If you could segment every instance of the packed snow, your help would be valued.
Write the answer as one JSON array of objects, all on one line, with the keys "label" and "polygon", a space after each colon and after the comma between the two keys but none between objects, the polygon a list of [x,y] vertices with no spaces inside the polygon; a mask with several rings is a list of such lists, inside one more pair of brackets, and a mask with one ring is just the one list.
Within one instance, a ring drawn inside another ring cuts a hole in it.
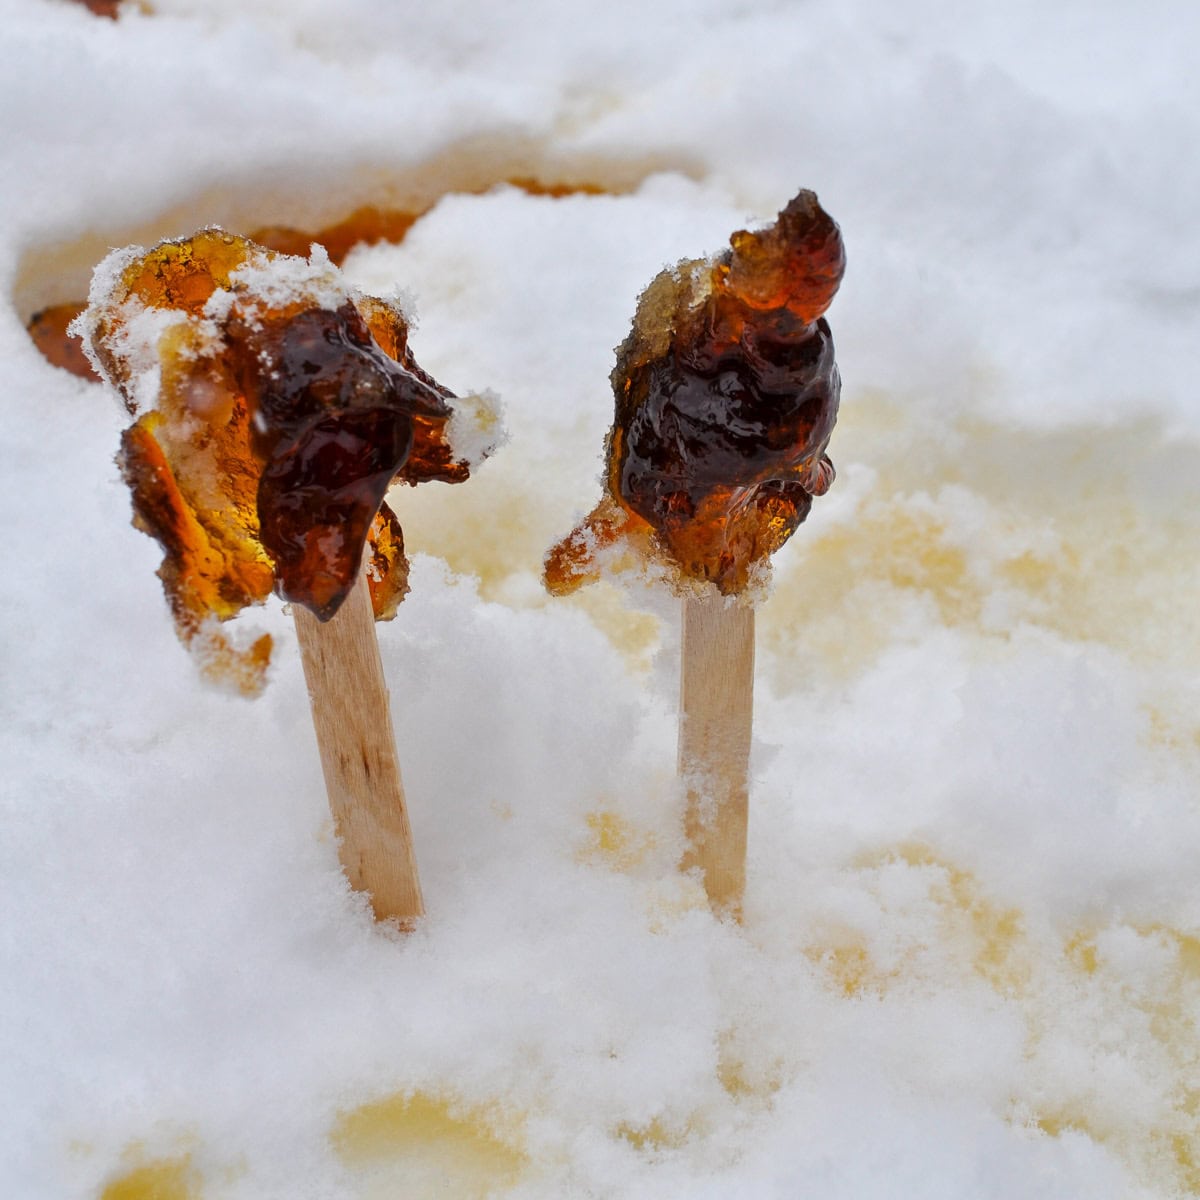
[{"label": "packed snow", "polygon": [[[1200,8],[1180,0],[1138,4],[735,0],[529,4],[154,0],[107,20],[68,0],[0,0],[0,233],[4,578],[0,589],[3,815],[0,847],[0,1195],[18,1200],[351,1200],[388,1197],[820,1200],[1160,1200],[1200,1192],[1200,414],[1195,373],[1200,287]],[[207,686],[172,632],[153,541],[136,530],[113,457],[127,417],[111,391],[47,364],[24,327],[44,305],[86,298],[91,271],[110,250],[219,224],[242,233],[272,223],[316,230],[367,204],[425,212],[401,243],[358,246],[343,267],[352,285],[416,308],[412,347],[421,366],[458,393],[499,392],[512,440],[462,486],[392,494],[414,560],[410,594],[380,635],[428,915],[410,936],[377,925],[340,871],[290,616],[277,601],[238,620],[277,639],[269,688],[254,702]],[[560,601],[540,587],[541,555],[596,501],[612,398],[607,377],[641,289],[666,264],[719,251],[733,230],[769,219],[804,186],[842,225],[849,272],[829,315],[844,381],[834,486],[783,552],[759,615],[748,888],[743,926],[713,919],[696,880],[678,874],[683,803],[675,778],[678,604],[662,587],[602,584]]]}]

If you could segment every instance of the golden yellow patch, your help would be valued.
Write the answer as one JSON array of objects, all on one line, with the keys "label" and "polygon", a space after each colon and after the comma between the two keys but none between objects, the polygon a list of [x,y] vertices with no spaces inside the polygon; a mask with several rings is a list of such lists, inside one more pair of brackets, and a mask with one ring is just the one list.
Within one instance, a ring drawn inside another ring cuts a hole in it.
[{"label": "golden yellow patch", "polygon": [[588,838],[579,853],[581,861],[600,862],[618,870],[628,870],[640,864],[654,845],[653,835],[637,829],[628,819],[613,811],[599,810],[586,815]]},{"label": "golden yellow patch", "polygon": [[1094,975],[1099,968],[1099,959],[1095,939],[1089,934],[1082,931],[1073,935],[1067,942],[1064,948],[1065,955],[1069,962],[1078,970],[1088,975]]},{"label": "golden yellow patch", "polygon": [[1160,706],[1151,704],[1144,709],[1147,720],[1146,740],[1152,745],[1165,747],[1176,752],[1195,753],[1200,750],[1200,726],[1194,721],[1194,714],[1190,711],[1171,713]]},{"label": "golden yellow patch", "polygon": [[520,1144],[520,1120],[496,1107],[472,1107],[443,1096],[416,1092],[395,1094],[339,1115],[330,1136],[336,1153],[358,1184],[363,1200],[393,1200],[397,1195],[409,1200],[441,1200],[444,1196],[460,1200],[482,1200],[518,1183],[528,1161]]},{"label": "golden yellow patch", "polygon": [[[1111,1018],[1140,1031],[1138,1056],[1153,1055],[1161,1097],[1154,1109],[1132,1110],[1117,1097],[1100,1092],[1051,1105],[1035,1114],[1030,1124],[1053,1137],[1076,1131],[1103,1143],[1131,1165],[1141,1179],[1155,1179],[1172,1194],[1200,1194],[1200,1090],[1195,1083],[1195,1067],[1200,1055],[1196,1004],[1200,970],[1200,938],[1190,933],[1155,923],[1075,931],[1064,943],[1064,958],[1088,996],[1109,1002]],[[1030,1031],[1036,1041],[1041,1023],[1035,1022]],[[1114,943],[1124,951],[1111,958]],[[1133,965],[1121,959],[1133,952]]]},{"label": "golden yellow patch", "polygon": [[623,589],[608,581],[602,580],[567,597],[551,601],[556,604],[572,604],[583,610],[594,624],[623,656],[629,669],[642,674],[650,670],[652,658],[659,646],[662,622],[657,616],[633,607]]},{"label": "golden yellow patch", "polygon": [[717,1078],[726,1094],[736,1102],[757,1102],[759,1106],[768,1106],[783,1084],[785,1071],[782,1063],[778,1056],[768,1056],[765,1061],[760,1053],[752,1054],[752,1062],[746,1061],[745,1052],[749,1048],[745,1032],[734,1026],[722,1031],[718,1040]]},{"label": "golden yellow patch", "polygon": [[[898,863],[923,873],[928,901],[934,905],[941,931],[940,942],[945,951],[960,959],[962,967],[982,977],[990,986],[1003,993],[1018,993],[1029,980],[1031,950],[1027,944],[1021,910],[1001,905],[990,899],[974,875],[937,854],[932,848],[918,843],[907,843],[862,857],[855,865],[858,870],[870,873]],[[885,969],[873,960],[865,934],[848,926],[823,929],[821,939],[805,948],[805,953],[847,997],[870,991],[882,993],[902,969],[895,966]]]},{"label": "golden yellow patch", "polygon": [[[835,501],[828,498],[778,557],[775,590],[760,612],[759,644],[775,656],[770,668],[778,691],[803,687],[816,669],[847,679],[868,666],[912,624],[915,605],[923,626],[930,614],[944,625],[1002,637],[1018,625],[1041,627],[1073,639],[1100,642],[1143,662],[1200,658],[1190,599],[1200,591],[1200,561],[1179,547],[1200,544],[1200,490],[1186,481],[1200,478],[1200,460],[1194,451],[1173,445],[1154,427],[1037,432],[962,420],[924,431],[887,397],[861,395],[847,399],[832,449],[846,476],[835,487],[858,490],[855,503],[830,524],[823,517]],[[1143,485],[1147,477],[1178,493],[1165,498]]]},{"label": "golden yellow patch", "polygon": [[616,1136],[626,1141],[640,1151],[649,1152],[667,1149],[677,1149],[687,1141],[691,1130],[690,1123],[678,1126],[667,1123],[662,1118],[656,1117],[649,1122],[640,1126],[621,1124],[616,1129]]},{"label": "golden yellow patch", "polygon": [[199,1179],[191,1164],[190,1157],[185,1156],[150,1162],[135,1168],[109,1183],[100,1194],[100,1200],[200,1200]]}]

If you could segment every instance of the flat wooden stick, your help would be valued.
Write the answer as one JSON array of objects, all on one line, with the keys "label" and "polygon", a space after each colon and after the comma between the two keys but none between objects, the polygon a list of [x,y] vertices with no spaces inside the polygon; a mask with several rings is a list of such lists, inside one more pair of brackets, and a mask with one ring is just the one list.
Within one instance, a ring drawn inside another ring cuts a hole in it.
[{"label": "flat wooden stick", "polygon": [[398,919],[402,926],[410,926],[424,911],[381,660],[376,636],[366,572],[334,616],[324,624],[299,604],[292,606],[329,802],[339,840],[339,858],[353,888],[369,893],[376,919]]},{"label": "flat wooden stick", "polygon": [[748,817],[748,775],[753,709],[754,641],[754,608],[725,602],[722,596],[687,597],[683,602],[680,717],[678,770],[687,787],[685,830],[689,845],[682,862],[683,870],[699,866],[712,911],[740,921],[744,888]]}]

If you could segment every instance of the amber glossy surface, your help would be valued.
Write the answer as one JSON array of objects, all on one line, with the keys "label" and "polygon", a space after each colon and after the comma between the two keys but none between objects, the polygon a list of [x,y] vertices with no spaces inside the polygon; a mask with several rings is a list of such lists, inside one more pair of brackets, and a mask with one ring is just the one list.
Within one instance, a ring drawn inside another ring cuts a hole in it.
[{"label": "amber glossy surface", "polygon": [[726,595],[745,589],[757,565],[785,543],[807,516],[813,499],[827,491],[835,472],[825,452],[837,413],[840,384],[829,327],[822,317],[842,280],[844,256],[840,232],[810,191],[802,191],[766,230],[733,234],[730,249],[709,262],[694,261],[660,274],[642,294],[629,336],[619,348],[611,381],[617,409],[607,445],[606,496],[584,523],[549,552],[545,581],[552,592],[565,593],[596,576],[602,553],[621,539],[660,557],[685,579],[712,582]]},{"label": "amber glossy surface", "polygon": [[[160,542],[166,555],[159,571],[182,638],[197,645],[213,674],[232,679],[245,691],[257,690],[270,646],[236,652],[213,626],[275,591],[327,620],[354,586],[368,539],[371,593],[378,618],[393,615],[408,586],[400,524],[382,500],[392,481],[463,480],[468,467],[455,459],[445,436],[453,395],[418,368],[407,346],[407,327],[399,311],[373,298],[327,305],[311,289],[263,284],[273,270],[297,263],[242,238],[215,229],[160,245],[126,265],[90,323],[91,342],[105,372],[137,419],[123,437],[119,463],[133,494],[135,524]],[[142,412],[145,351],[131,350],[131,327],[148,319],[155,323],[149,344],[158,364],[159,380],[154,407]],[[248,286],[243,268],[252,269],[258,282]]]},{"label": "amber glossy surface", "polygon": [[334,613],[354,584],[368,530],[394,477],[403,473],[415,448],[420,461],[439,451],[448,461],[451,454],[441,434],[452,413],[443,392],[387,355],[374,339],[358,310],[348,303],[336,311],[313,309],[245,323],[233,318],[226,327],[230,368],[253,419],[252,451],[261,468],[256,491],[260,540],[274,563],[277,588],[284,597],[303,604],[324,620]]},{"label": "amber glossy surface", "polygon": [[116,20],[119,14],[120,0],[75,0],[96,15]]},{"label": "amber glossy surface", "polygon": [[355,245],[385,242],[400,243],[422,213],[367,205],[357,209],[344,219],[314,232],[307,232],[293,227],[279,225],[260,228],[249,235],[253,241],[283,253],[307,256],[313,243],[323,245],[333,262],[340,265]]},{"label": "amber glossy surface", "polygon": [[68,332],[68,326],[87,306],[82,302],[68,302],[47,307],[34,314],[30,319],[27,326],[28,332],[35,345],[48,362],[82,378],[94,380],[98,377],[84,353],[81,340]]}]

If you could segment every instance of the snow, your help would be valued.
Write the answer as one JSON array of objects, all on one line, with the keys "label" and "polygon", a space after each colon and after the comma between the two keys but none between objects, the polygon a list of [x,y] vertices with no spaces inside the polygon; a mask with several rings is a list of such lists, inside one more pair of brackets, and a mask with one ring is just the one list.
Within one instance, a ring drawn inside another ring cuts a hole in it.
[{"label": "snow", "polygon": [[[8,373],[1,439],[6,569],[0,596],[0,1084],[0,1194],[37,1200],[129,1200],[169,1186],[194,1200],[427,1196],[840,1198],[1174,1198],[1200,1187],[1195,1108],[1199,967],[1200,417],[1194,374],[1200,262],[1200,8],[1167,0],[1138,5],[765,0],[505,6],[162,0],[108,22],[65,0],[1,0],[0,145],[0,351]],[[175,638],[155,572],[161,553],[134,528],[113,458],[127,416],[111,393],[46,365],[23,329],[40,306],[79,297],[107,251],[213,225],[320,227],[367,203],[428,210],[401,245],[359,246],[343,266],[352,287],[413,297],[417,361],[458,394],[498,392],[512,439],[462,487],[403,489],[393,497],[414,561],[411,593],[380,637],[429,916],[408,938],[376,927],[339,870],[290,617],[275,603],[239,619],[277,639],[270,685],[254,703],[208,688]],[[664,265],[718,251],[732,230],[768,218],[804,185],[843,225],[849,272],[829,315],[846,386],[831,449],[839,479],[776,562],[773,589],[759,611],[751,840],[745,926],[713,921],[693,880],[678,876],[682,807],[674,779],[678,614],[659,589],[604,585],[555,601],[538,584],[542,553],[594,504],[612,403],[607,376],[641,290]],[[532,196],[509,180],[599,184],[606,195]]]},{"label": "snow", "polygon": [[287,256],[272,262],[264,255],[252,255],[245,263],[230,274],[231,289],[218,289],[205,305],[205,314],[215,320],[223,319],[236,302],[253,315],[261,305],[267,309],[300,300],[325,309],[336,310],[350,298],[324,247],[314,246],[309,257]]}]

